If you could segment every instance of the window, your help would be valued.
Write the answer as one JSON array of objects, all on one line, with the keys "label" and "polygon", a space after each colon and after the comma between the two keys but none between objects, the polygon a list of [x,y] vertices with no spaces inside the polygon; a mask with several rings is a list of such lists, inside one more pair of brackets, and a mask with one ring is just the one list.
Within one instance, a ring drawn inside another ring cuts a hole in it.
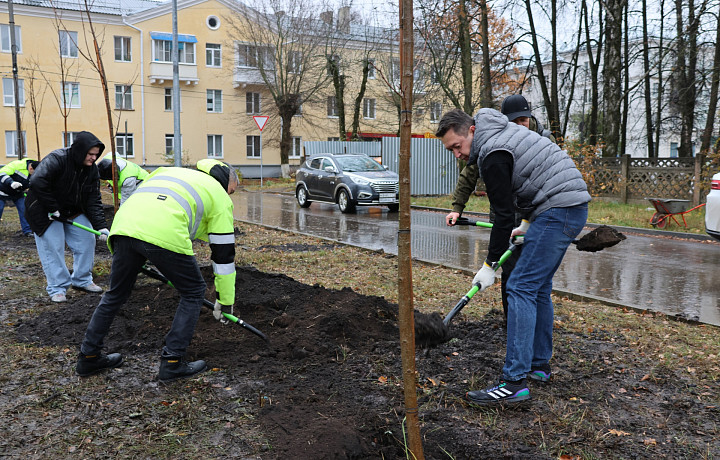
[{"label": "window", "polygon": [[327,140],[330,141],[338,141],[341,139],[338,137],[328,137]]},{"label": "window", "polygon": [[259,64],[262,64],[263,68],[269,70],[274,68],[274,56],[273,49],[268,46],[263,46],[259,47],[247,44],[238,44],[238,67],[259,68]]},{"label": "window", "polygon": [[67,132],[63,133],[63,146],[66,147],[70,146],[74,141],[79,134],[81,132]]},{"label": "window", "polygon": [[207,17],[206,21],[206,25],[212,30],[217,30],[220,26],[220,20],[217,16],[211,15]]},{"label": "window", "polygon": [[222,90],[216,90],[208,89],[207,92],[207,112],[218,113],[222,112]]},{"label": "window", "polygon": [[261,114],[261,100],[260,93],[250,92],[246,92],[246,114]]},{"label": "window", "polygon": [[678,156],[678,143],[676,142],[671,142],[670,147],[670,157],[673,158],[677,158]]},{"label": "window", "polygon": [[167,111],[171,111],[173,110],[172,105],[172,88],[164,88],[164,110]]},{"label": "window", "polygon": [[131,62],[131,37],[115,36],[114,41],[115,61],[126,62]]},{"label": "window", "polygon": [[430,69],[430,83],[433,84],[438,84],[441,82],[441,78],[440,71],[434,67]]},{"label": "window", "polygon": [[363,98],[363,117],[366,119],[375,119],[375,107],[376,99],[372,98]]},{"label": "window", "polygon": [[[160,62],[172,62],[172,41],[168,40],[161,40],[153,39],[153,60]],[[185,64],[195,64],[195,43],[185,42],[178,42],[179,53],[178,62]]]},{"label": "window", "polygon": [[302,70],[302,59],[303,57],[302,52],[294,51],[290,53],[288,60],[288,73],[300,73]]},{"label": "window", "polygon": [[208,158],[223,158],[223,135],[207,135],[208,154]]},{"label": "window", "polygon": [[62,93],[63,102],[63,106],[69,108],[80,108],[80,96],[79,83],[75,82],[65,82]]},{"label": "window", "polygon": [[77,42],[78,34],[77,32],[61,30],[59,32],[59,47],[61,56],[63,57],[78,58],[78,53]]},{"label": "window", "polygon": [[340,64],[341,60],[340,56],[336,55],[332,55],[327,57],[328,61],[327,66],[327,75],[332,77],[333,73],[333,65],[338,68],[337,69],[339,75],[340,73]]},{"label": "window", "polygon": [[123,158],[134,157],[134,135],[131,133],[116,133],[116,146],[117,154]]},{"label": "window", "polygon": [[206,43],[206,66],[211,67],[221,67],[221,44],[216,44]]},{"label": "window", "polygon": [[375,60],[373,59],[368,59],[368,79],[374,79],[376,78],[375,67]]},{"label": "window", "polygon": [[[15,99],[14,82],[12,78],[2,78],[3,92],[3,104],[6,106],[15,106]],[[19,106],[25,106],[24,91],[24,79],[18,79],[18,85],[19,97],[18,102]]]},{"label": "window", "polygon": [[174,134],[166,134],[165,137],[165,153],[166,155],[170,155],[174,154]]},{"label": "window", "polygon": [[116,110],[133,110],[132,90],[132,86],[128,85],[115,85],[115,94]]},{"label": "window", "polygon": [[327,116],[330,117],[338,117],[338,113],[336,100],[336,96],[328,96],[327,99]]},{"label": "window", "polygon": [[441,103],[437,102],[432,102],[430,108],[430,119],[431,123],[438,123],[441,117],[442,106]]},{"label": "window", "polygon": [[294,158],[296,159],[301,157],[301,153],[302,137],[298,136],[292,136],[292,140],[291,151],[289,154],[289,158]]},{"label": "window", "polygon": [[260,136],[246,136],[247,154],[247,158],[260,158],[261,153]]},{"label": "window", "polygon": [[[5,131],[6,149],[6,157],[18,157],[17,131]],[[26,136],[26,132],[22,130],[23,146],[23,157],[26,157],[27,147]]]},{"label": "window", "polygon": [[[0,24],[0,50],[3,52],[12,52],[11,45],[10,28],[10,24]],[[15,43],[18,54],[22,52],[21,27],[16,25],[15,28]]]}]

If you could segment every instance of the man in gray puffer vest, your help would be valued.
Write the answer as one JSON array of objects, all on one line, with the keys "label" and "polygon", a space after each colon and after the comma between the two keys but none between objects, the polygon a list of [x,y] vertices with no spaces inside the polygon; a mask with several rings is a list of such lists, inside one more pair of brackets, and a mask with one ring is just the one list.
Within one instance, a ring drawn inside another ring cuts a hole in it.
[{"label": "man in gray puffer vest", "polygon": [[[496,263],[506,249],[511,238],[524,236],[523,251],[507,283],[508,302],[507,341],[506,358],[499,384],[487,389],[467,392],[466,398],[471,402],[482,405],[511,404],[531,399],[526,377],[541,382],[549,382],[551,371],[549,361],[552,355],[553,307],[551,299],[552,279],[561,262],[568,247],[581,231],[587,219],[587,204],[591,199],[585,183],[571,158],[549,139],[508,121],[507,117],[494,109],[481,109],[474,118],[455,108],[442,117],[436,135],[455,157],[478,165],[487,188],[488,197],[495,210],[496,218],[491,232],[487,258],[473,280],[482,291],[494,283]],[[517,209],[524,218],[519,227],[514,228],[514,214]]]}]

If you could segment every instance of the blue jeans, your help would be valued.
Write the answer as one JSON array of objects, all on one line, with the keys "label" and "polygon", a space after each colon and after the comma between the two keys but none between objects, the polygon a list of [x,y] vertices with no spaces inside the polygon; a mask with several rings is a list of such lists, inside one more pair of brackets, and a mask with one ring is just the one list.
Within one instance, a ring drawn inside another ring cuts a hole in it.
[{"label": "blue jeans", "polygon": [[587,204],[564,208],[552,208],[540,214],[531,224],[526,234],[521,255],[507,283],[507,289],[509,306],[507,328],[506,360],[502,371],[504,379],[513,381],[525,378],[531,367],[548,363],[552,355],[554,311],[551,299],[552,279],[560,265],[568,247],[581,231],[586,223],[588,211]]},{"label": "blue jeans", "polygon": [[172,283],[180,295],[180,299],[171,328],[165,337],[165,345],[162,350],[166,356],[184,356],[193,335],[205,297],[206,285],[194,256],[176,253],[138,239],[125,236],[113,236],[111,241],[113,249],[113,258],[110,279],[110,288],[103,296],[90,321],[81,348],[81,353],[89,355],[97,353],[102,349],[104,339],[108,332],[115,316],[128,299],[137,278],[138,273],[147,259]]},{"label": "blue jeans", "polygon": [[[82,287],[91,284],[93,280],[91,271],[93,266],[96,240],[94,234],[72,225],[57,221],[53,221],[41,237],[35,234],[36,245],[47,283],[46,290],[50,296],[65,292],[71,285]],[[68,270],[65,259],[65,243],[73,253],[73,268],[72,275]],[[76,222],[92,228],[91,223],[83,213],[72,219]]]},{"label": "blue jeans", "polygon": [[4,209],[7,200],[12,200],[16,206],[19,217],[20,222],[22,231],[24,234],[31,233],[32,231],[29,224],[24,216],[25,212],[25,198],[24,194],[17,197],[6,197],[0,198],[0,217],[1,219]]}]

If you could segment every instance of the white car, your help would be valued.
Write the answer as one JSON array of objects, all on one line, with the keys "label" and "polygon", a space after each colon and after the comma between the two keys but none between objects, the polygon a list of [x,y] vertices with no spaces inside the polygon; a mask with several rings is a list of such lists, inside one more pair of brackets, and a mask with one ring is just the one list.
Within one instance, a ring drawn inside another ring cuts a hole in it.
[{"label": "white car", "polygon": [[720,173],[716,173],[712,178],[711,185],[711,190],[707,196],[705,214],[706,232],[711,236],[719,240],[720,240]]}]

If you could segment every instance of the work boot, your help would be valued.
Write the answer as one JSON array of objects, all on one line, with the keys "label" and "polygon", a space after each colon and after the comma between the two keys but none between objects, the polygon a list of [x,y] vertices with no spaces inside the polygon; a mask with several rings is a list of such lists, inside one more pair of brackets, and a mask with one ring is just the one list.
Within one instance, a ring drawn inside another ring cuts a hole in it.
[{"label": "work boot", "polygon": [[86,355],[80,352],[78,356],[78,361],[76,365],[76,373],[82,377],[90,376],[106,369],[116,368],[122,365],[123,359],[121,354],[117,353],[106,355],[99,353],[91,355]]},{"label": "work boot", "polygon": [[161,360],[158,379],[163,382],[170,382],[176,380],[193,376],[206,370],[207,368],[205,361],[201,360],[191,362],[187,362],[183,357],[175,356],[166,356],[161,356]]}]

